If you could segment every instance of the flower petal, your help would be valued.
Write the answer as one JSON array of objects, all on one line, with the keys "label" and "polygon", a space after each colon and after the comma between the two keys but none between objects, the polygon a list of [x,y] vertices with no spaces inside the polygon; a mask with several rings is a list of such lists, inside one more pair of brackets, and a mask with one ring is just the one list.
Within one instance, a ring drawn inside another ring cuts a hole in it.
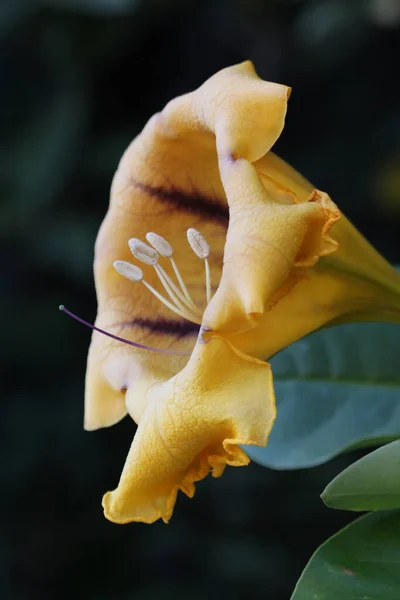
[{"label": "flower petal", "polygon": [[[330,269],[368,281],[374,285],[378,285],[398,293],[398,282],[400,278],[394,269],[384,258],[362,235],[342,213],[341,218],[333,227],[331,231],[332,236],[339,246],[336,252],[331,256],[320,261],[319,267]],[[293,192],[301,202],[306,202],[315,187],[287,163],[271,152],[266,155],[254,164],[263,181],[267,178],[276,180],[283,187]]]},{"label": "flower petal", "polygon": [[187,361],[187,357],[158,354],[147,351],[134,351],[122,344],[110,344],[100,333],[95,333],[92,338],[92,342],[88,358],[85,395],[85,411],[84,426],[86,430],[92,430],[113,425],[126,416],[128,412],[137,424],[145,408],[143,403],[148,389],[157,382],[169,379],[183,368]]},{"label": "flower petal", "polygon": [[149,391],[145,410],[135,436],[117,489],[106,494],[103,501],[106,517],[113,522],[122,523],[133,521],[153,522],[161,517],[166,523],[171,515],[179,489],[191,497],[195,491],[194,482],[203,479],[211,469],[214,477],[220,477],[226,465],[238,466],[247,465],[250,460],[238,444],[265,445],[275,417],[275,404],[271,370],[268,364],[240,353],[222,339],[214,337],[207,342],[199,340],[190,360],[182,372],[168,382],[156,385]]},{"label": "flower petal", "polygon": [[[174,248],[174,257],[193,298],[202,310],[205,306],[204,267],[187,246],[186,230],[195,226],[211,243],[210,265],[212,290],[216,291],[221,275],[222,259],[229,213],[218,167],[217,153],[224,155],[234,150],[258,159],[274,144],[283,127],[290,88],[259,80],[250,61],[218,72],[196,91],[171,101],[162,112],[154,116],[124,154],[113,181],[109,210],[99,232],[96,244],[94,269],[98,304],[97,326],[127,339],[155,347],[191,352],[199,329],[195,325],[176,316],[139,283],[129,282],[112,269],[115,260],[132,260],[127,241],[133,237],[144,240],[147,232],[155,232],[166,238]],[[130,388],[138,373],[152,372],[154,354],[138,351],[94,333],[89,351],[85,408],[85,427],[92,429],[113,424],[126,413],[120,389]],[[162,292],[153,268],[143,265],[145,280]],[[176,362],[168,361],[170,377],[185,363],[182,359]],[[133,394],[129,392],[129,402],[132,410]],[[141,414],[143,407],[138,407],[137,413]]]},{"label": "flower petal", "polygon": [[[127,409],[125,403],[125,388],[126,374],[121,374],[121,379],[113,385],[106,378],[102,371],[103,365],[103,361],[99,358],[103,349],[101,345],[98,351],[95,347],[94,336],[93,335],[90,354],[89,354],[86,372],[85,401],[84,428],[89,431],[102,427],[110,426],[118,422],[127,415]],[[120,371],[121,365],[118,368]]]},{"label": "flower petal", "polygon": [[[312,310],[313,316],[318,315],[318,326],[328,325],[362,320],[400,322],[400,275],[385,259],[363,236],[342,213],[340,220],[333,224],[331,235],[339,246],[333,254],[321,258],[316,267],[321,279],[317,292],[315,280],[310,287],[313,302],[318,306],[324,305],[327,311],[323,317],[320,310]],[[274,179],[284,188],[294,193],[301,202],[305,202],[313,190],[313,185],[287,163],[270,152],[254,164],[263,182],[267,179]],[[307,288],[297,290],[293,302],[297,301],[297,294],[307,294]],[[326,285],[332,285],[331,303],[329,300]],[[301,338],[299,327],[295,328]],[[263,353],[264,357],[270,355]]]},{"label": "flower petal", "polygon": [[227,339],[244,353],[249,353],[260,358],[267,359],[286,347],[305,336],[323,327],[338,323],[347,322],[376,320],[400,323],[400,290],[397,299],[397,314],[393,310],[395,298],[385,298],[378,286],[317,267],[310,269],[287,293],[282,295],[272,309],[263,313],[255,328],[241,333],[226,334]]},{"label": "flower petal", "polygon": [[237,160],[220,160],[221,175],[230,207],[230,220],[225,249],[222,279],[217,292],[204,314],[204,326],[212,331],[227,333],[241,332],[256,326],[263,313],[268,310],[303,277],[298,267],[312,267],[320,257],[334,251],[337,246],[329,235],[330,228],[340,215],[338,209],[325,193],[314,191],[306,202],[299,202],[295,195],[270,178],[261,180],[254,166],[244,159]]},{"label": "flower petal", "polygon": [[166,118],[175,134],[195,131],[207,131],[215,135],[218,155],[225,157],[234,153],[247,157],[252,163],[267,153],[279,137],[282,131],[291,89],[286,86],[261,80],[255,71],[253,64],[249,60],[238,65],[224,69],[210,78],[195,92],[176,98],[169,103],[162,113]]}]

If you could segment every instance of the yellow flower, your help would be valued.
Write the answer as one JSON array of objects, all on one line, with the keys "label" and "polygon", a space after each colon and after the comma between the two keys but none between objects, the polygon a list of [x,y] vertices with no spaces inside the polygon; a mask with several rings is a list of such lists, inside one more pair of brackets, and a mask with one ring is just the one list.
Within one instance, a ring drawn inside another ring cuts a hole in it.
[{"label": "yellow flower", "polygon": [[86,382],[85,427],[90,430],[114,424],[128,413],[138,425],[117,489],[104,495],[105,517],[116,522],[170,520],[178,490],[193,496],[195,482],[208,475],[220,476],[226,465],[241,466],[250,462],[240,444],[265,445],[275,417],[275,407],[271,368],[264,360],[292,342],[320,327],[348,320],[399,320],[399,276],[350,224],[326,194],[317,190],[269,150],[282,132],[290,88],[259,80],[250,61],[218,72],[196,91],[174,100],[152,118],[124,154],[112,184],[110,207],[96,241],[94,269],[98,299],[97,325],[132,342],[152,347],[155,351],[131,347],[94,332],[89,353]]}]

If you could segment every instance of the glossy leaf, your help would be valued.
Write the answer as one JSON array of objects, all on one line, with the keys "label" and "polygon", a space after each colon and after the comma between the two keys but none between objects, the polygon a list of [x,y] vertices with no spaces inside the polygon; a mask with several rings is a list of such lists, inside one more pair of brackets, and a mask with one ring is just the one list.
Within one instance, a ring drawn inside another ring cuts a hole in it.
[{"label": "glossy leaf", "polygon": [[314,466],[325,462],[334,456],[351,448],[387,442],[400,437],[400,329],[397,325],[373,323],[359,324],[339,326],[317,332],[292,345],[277,355],[272,361],[278,406],[278,416],[266,448],[245,447],[247,452],[253,460],[264,466],[279,469],[293,469]]},{"label": "glossy leaf", "polygon": [[371,513],[357,520],[326,541],[314,554],[299,580],[291,600],[398,600],[400,587],[400,511]]},{"label": "glossy leaf", "polygon": [[337,476],[327,487],[322,495],[323,501],[332,508],[360,511],[400,508],[400,441],[396,441],[373,452],[350,466]]}]

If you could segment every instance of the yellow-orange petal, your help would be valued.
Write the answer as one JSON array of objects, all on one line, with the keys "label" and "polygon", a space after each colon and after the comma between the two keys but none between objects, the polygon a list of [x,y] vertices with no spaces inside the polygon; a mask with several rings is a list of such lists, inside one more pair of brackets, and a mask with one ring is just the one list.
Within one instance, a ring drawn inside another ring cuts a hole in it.
[{"label": "yellow-orange petal", "polygon": [[204,326],[213,331],[226,333],[243,332],[256,326],[263,313],[274,304],[274,297],[291,288],[301,275],[295,268],[313,266],[320,257],[336,250],[336,245],[329,235],[329,230],[340,215],[339,210],[325,193],[314,191],[306,202],[299,202],[291,192],[287,192],[272,180],[262,182],[254,166],[244,159],[220,161],[221,174],[230,207],[230,220],[225,247],[223,272],[221,282],[216,294],[208,306],[204,315]]},{"label": "yellow-orange petal", "polygon": [[222,339],[214,337],[207,342],[199,341],[186,367],[176,376],[167,382],[155,385],[149,390],[146,406],[124,467],[118,488],[104,496],[103,503],[106,517],[113,522],[122,523],[137,521],[149,523],[161,518],[167,522],[171,516],[179,489],[191,497],[195,490],[194,482],[204,478],[211,469],[215,477],[220,476],[226,465],[238,466],[247,465],[250,460],[238,444],[265,445],[275,417],[275,404],[271,370],[268,364],[239,352]]},{"label": "yellow-orange petal", "polygon": [[282,131],[291,89],[287,86],[262,80],[258,76],[251,61],[246,61],[240,64],[223,69],[210,78],[194,92],[179,97],[169,102],[161,114],[161,118],[165,120],[165,125],[171,136],[182,135],[191,135],[195,132],[208,132],[215,135],[218,155],[223,156],[234,154],[242,156],[253,162],[265,155],[275,143]]},{"label": "yellow-orange petal", "polygon": [[[400,322],[400,275],[351,223],[342,213],[341,218],[333,224],[330,234],[338,245],[337,250],[328,256],[322,256],[316,268],[321,280],[318,293],[315,286],[317,282],[314,279],[309,289],[316,307],[325,306],[325,317],[321,316],[323,311],[312,309],[310,324],[316,314],[319,326],[324,326],[324,321],[329,324],[368,320]],[[255,164],[261,179],[264,183],[272,179],[278,182],[283,188],[296,196],[300,202],[306,202],[313,190],[313,185],[287,163],[270,152]],[[332,287],[331,301],[329,304],[327,285]],[[305,298],[307,294],[307,287],[301,290]],[[292,300],[297,302],[298,289],[295,296]],[[300,330],[296,327],[299,336],[301,336]]]},{"label": "yellow-orange petal", "polygon": [[306,202],[315,187],[304,177],[285,161],[272,152],[269,152],[254,164],[262,180],[266,177],[279,183],[285,189],[295,195],[300,202]]},{"label": "yellow-orange petal", "polygon": [[92,342],[88,358],[85,395],[85,409],[84,426],[86,430],[92,430],[113,425],[129,413],[133,420],[138,423],[145,408],[145,402],[148,389],[156,383],[168,380],[176,373],[180,371],[189,359],[184,356],[159,354],[148,351],[134,350],[120,342],[115,342],[95,332],[92,338]]},{"label": "yellow-orange petal", "polygon": [[105,361],[101,360],[101,349],[97,354],[94,339],[88,360],[86,374],[85,397],[84,428],[89,431],[113,425],[118,422],[127,415],[127,409],[125,403],[125,374],[121,373],[120,368],[115,365],[116,370],[120,372],[120,380],[110,381],[103,370]]},{"label": "yellow-orange petal", "polygon": [[[96,242],[94,267],[98,306],[96,325],[124,338],[151,346],[190,352],[195,343],[197,333],[196,326],[181,319],[162,304],[141,284],[128,281],[114,271],[113,262],[117,260],[132,260],[127,240],[134,237],[144,240],[147,232],[155,232],[166,238],[173,248],[175,259],[191,295],[200,308],[204,309],[206,301],[203,266],[187,245],[186,230],[193,227],[199,230],[211,244],[210,265],[212,291],[216,289],[220,280],[224,246],[229,213],[219,173],[217,153],[239,152],[255,159],[266,153],[279,136],[284,124],[289,88],[260,80],[249,61],[220,71],[195,91],[170,102],[162,112],[152,117],[142,132],[124,153],[113,181],[109,208]],[[137,355],[140,373],[154,370],[154,354],[140,352],[94,333],[88,359],[85,419],[86,426],[91,429],[112,424],[125,414],[121,389],[128,386],[127,397],[133,414],[141,414],[143,409],[139,393],[137,411],[133,407],[135,391],[130,389]],[[153,268],[143,265],[144,279],[160,291],[158,279]],[[181,358],[178,362],[170,361],[169,378],[185,364]],[[173,276],[169,263],[162,258],[162,265]],[[129,364],[128,374],[119,365],[120,360],[123,365]]]}]

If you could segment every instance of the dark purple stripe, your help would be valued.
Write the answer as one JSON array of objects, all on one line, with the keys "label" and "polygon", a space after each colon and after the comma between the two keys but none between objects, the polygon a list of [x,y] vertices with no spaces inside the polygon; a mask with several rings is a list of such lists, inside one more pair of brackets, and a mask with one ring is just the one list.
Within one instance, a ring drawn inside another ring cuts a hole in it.
[{"label": "dark purple stripe", "polygon": [[135,188],[139,189],[149,195],[169,204],[179,210],[183,210],[218,222],[222,224],[227,225],[229,221],[229,209],[227,204],[222,203],[215,199],[201,194],[195,190],[191,193],[183,191],[177,188],[173,188],[158,187],[145,184],[132,180],[132,184]]},{"label": "dark purple stripe", "polygon": [[187,321],[180,321],[161,318],[150,319],[138,318],[137,319],[119,324],[119,326],[128,327],[138,326],[144,328],[161,335],[171,335],[180,338],[192,336],[197,336],[200,328],[200,326],[194,323]]}]

